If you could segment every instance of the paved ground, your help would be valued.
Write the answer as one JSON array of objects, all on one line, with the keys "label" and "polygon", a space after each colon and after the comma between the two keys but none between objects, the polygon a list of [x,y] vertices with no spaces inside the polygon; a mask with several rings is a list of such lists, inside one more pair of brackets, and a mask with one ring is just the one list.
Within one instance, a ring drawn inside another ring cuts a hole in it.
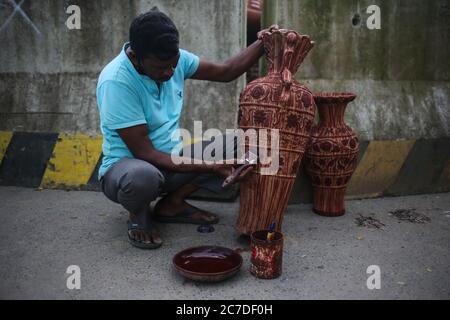
[{"label": "paved ground", "polygon": [[[312,213],[309,205],[293,205],[288,208],[283,228],[285,236],[283,275],[275,280],[256,280],[249,272],[249,252],[243,252],[244,264],[238,275],[222,283],[212,284],[199,284],[185,280],[175,272],[171,264],[172,256],[185,247],[204,244],[215,244],[233,248],[244,247],[233,227],[239,203],[219,203],[196,201],[195,204],[219,213],[222,218],[214,233],[200,235],[192,225],[159,225],[166,243],[157,251],[143,251],[130,246],[126,238],[126,214],[120,206],[110,202],[99,192],[36,191],[32,189],[12,187],[0,187],[0,299],[32,298],[48,299],[260,299],[450,299],[450,193],[351,201],[347,201],[347,215],[337,218],[323,218]],[[69,265],[78,265],[81,269],[81,290],[69,290],[66,286],[66,270]],[[366,285],[367,277],[366,270],[369,265],[379,265],[381,272],[381,289],[369,290]],[[399,217],[388,212],[399,209],[416,209],[410,212],[414,222],[398,219],[406,213],[401,211]],[[355,220],[361,215],[375,219],[359,223]],[[368,223],[377,224],[377,220],[385,225],[380,228],[363,226]]]}]

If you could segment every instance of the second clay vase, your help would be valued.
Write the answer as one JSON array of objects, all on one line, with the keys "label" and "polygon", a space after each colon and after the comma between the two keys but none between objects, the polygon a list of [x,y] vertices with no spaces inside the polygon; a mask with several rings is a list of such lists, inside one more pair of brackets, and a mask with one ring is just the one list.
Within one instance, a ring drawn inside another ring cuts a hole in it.
[{"label": "second clay vase", "polygon": [[318,125],[313,127],[311,134],[311,141],[305,156],[305,167],[307,172],[311,179],[313,188],[313,211],[319,215],[328,216],[339,216],[345,214],[345,209],[344,198],[347,185],[357,165],[357,161],[359,149],[359,143],[358,138],[354,131],[344,123],[344,114],[347,104],[355,99],[356,95],[351,93],[321,93],[319,94],[314,94],[314,100],[318,110],[320,119]]},{"label": "second clay vase", "polygon": [[[240,210],[236,225],[237,230],[248,235],[255,231],[267,229],[274,221],[276,225],[275,231],[280,231],[282,226],[283,214],[286,209],[299,166],[308,143],[315,113],[315,107],[312,94],[306,87],[295,80],[294,76],[302,61],[313,46],[312,42],[309,37],[290,30],[273,28],[263,33],[260,38],[264,45],[268,68],[268,75],[250,82],[242,92],[240,98],[238,119],[239,127],[244,130],[253,129],[260,134],[264,128],[268,134],[276,128],[279,134],[279,146],[278,169],[274,174],[268,175],[262,174],[262,166],[260,162],[247,179],[241,182],[240,191]],[[267,137],[268,155],[272,155],[271,139]],[[246,142],[246,147],[255,147],[253,142]],[[263,141],[259,139],[258,143],[259,147]]]}]

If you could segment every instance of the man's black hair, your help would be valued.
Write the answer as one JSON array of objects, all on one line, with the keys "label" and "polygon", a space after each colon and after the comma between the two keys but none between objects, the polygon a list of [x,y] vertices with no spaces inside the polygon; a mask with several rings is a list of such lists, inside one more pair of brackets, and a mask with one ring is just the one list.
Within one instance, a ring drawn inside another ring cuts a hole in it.
[{"label": "man's black hair", "polygon": [[176,56],[179,51],[179,34],[175,25],[168,16],[159,11],[153,10],[140,15],[134,19],[130,27],[129,37],[131,50],[132,49],[140,60],[152,54],[161,60],[168,60]]}]

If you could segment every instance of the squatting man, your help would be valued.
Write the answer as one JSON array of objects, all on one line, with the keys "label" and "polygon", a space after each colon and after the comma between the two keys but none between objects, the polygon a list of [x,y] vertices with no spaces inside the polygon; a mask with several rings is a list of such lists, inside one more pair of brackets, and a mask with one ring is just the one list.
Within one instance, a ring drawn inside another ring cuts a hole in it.
[{"label": "squatting man", "polygon": [[[229,82],[244,74],[264,53],[263,44],[259,39],[238,54],[223,63],[215,63],[209,62],[188,51],[179,48],[179,34],[175,25],[166,14],[158,11],[150,11],[135,18],[131,24],[129,32],[129,42],[125,43],[119,55],[106,65],[100,74],[97,86],[97,100],[100,116],[100,125],[103,136],[103,158],[99,171],[99,179],[103,193],[111,200],[122,205],[129,212],[128,231],[128,238],[131,244],[141,248],[152,249],[161,246],[162,240],[151,221],[179,223],[212,224],[219,222],[218,216],[190,205],[185,201],[186,197],[200,188],[205,188],[218,193],[221,189],[223,180],[235,171],[233,164],[188,161],[187,156],[182,159],[188,148],[195,148],[195,144],[182,147],[173,136],[178,128],[183,101],[184,82],[189,79],[223,82]],[[224,154],[236,148],[234,140],[224,142]],[[238,175],[234,181],[240,181],[248,175],[253,167],[249,167]],[[149,203],[160,198],[152,210]],[[208,142],[199,142],[202,148],[207,148]]]}]

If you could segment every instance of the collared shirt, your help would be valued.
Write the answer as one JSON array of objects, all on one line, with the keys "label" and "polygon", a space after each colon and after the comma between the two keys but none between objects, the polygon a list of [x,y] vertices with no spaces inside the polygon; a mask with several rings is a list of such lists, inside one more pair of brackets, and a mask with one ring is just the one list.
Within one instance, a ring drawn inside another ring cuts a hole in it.
[{"label": "collared shirt", "polygon": [[125,51],[129,44],[127,42],[123,47],[121,53],[104,68],[100,74],[97,86],[97,100],[100,116],[100,126],[103,137],[103,159],[99,171],[99,178],[103,176],[106,171],[110,166],[124,157],[133,158],[132,154],[118,134],[116,130],[143,124],[148,124],[148,135],[154,147],[158,150],[169,154],[181,148],[180,138],[178,134],[179,120],[182,108],[184,81],[195,73],[199,64],[199,57],[181,48],[179,61],[170,80],[161,83],[159,89],[156,82],[147,76],[139,74],[126,54]]}]

